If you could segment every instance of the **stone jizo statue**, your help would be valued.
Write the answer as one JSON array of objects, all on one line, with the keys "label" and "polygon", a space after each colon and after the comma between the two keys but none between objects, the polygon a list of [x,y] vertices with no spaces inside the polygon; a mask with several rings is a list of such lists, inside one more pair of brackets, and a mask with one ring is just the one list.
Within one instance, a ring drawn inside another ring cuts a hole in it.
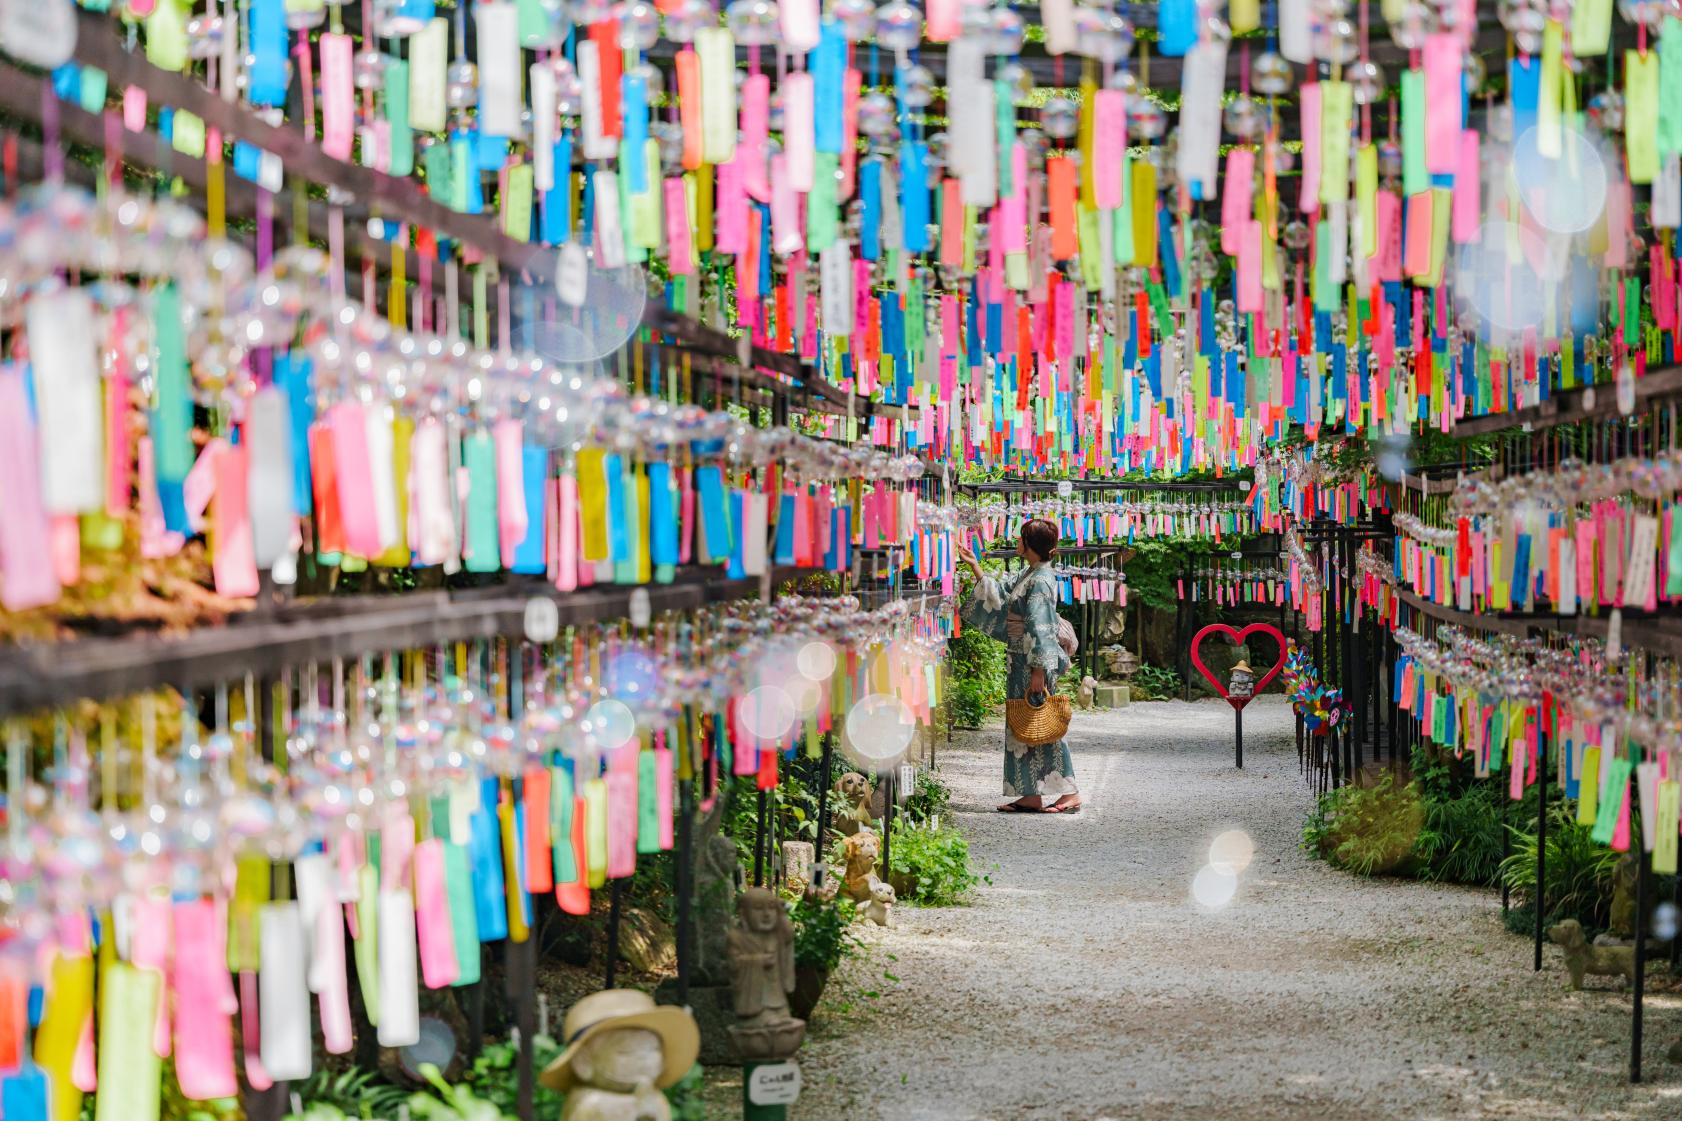
[{"label": "stone jizo statue", "polygon": [[781,899],[767,888],[746,888],[738,898],[738,924],[730,933],[728,951],[732,969],[734,1006],[738,1023],[729,1030],[744,1061],[775,1061],[790,1057],[804,1039],[805,1022],[791,1016],[788,995],[795,987],[793,927]]}]

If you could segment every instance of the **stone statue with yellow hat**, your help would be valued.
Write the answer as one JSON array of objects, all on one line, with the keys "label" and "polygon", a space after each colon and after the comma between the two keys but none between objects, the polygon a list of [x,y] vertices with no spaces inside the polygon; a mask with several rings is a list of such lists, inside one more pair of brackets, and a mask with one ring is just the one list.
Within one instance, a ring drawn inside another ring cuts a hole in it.
[{"label": "stone statue with yellow hat", "polygon": [[566,1094],[561,1121],[672,1121],[669,1104],[661,1091],[681,1080],[692,1067],[699,1051],[699,1031],[688,1010],[670,1006],[657,1006],[648,994],[635,990],[613,988],[588,995],[571,1005],[563,1024],[565,1049],[541,1074],[542,1085]]}]

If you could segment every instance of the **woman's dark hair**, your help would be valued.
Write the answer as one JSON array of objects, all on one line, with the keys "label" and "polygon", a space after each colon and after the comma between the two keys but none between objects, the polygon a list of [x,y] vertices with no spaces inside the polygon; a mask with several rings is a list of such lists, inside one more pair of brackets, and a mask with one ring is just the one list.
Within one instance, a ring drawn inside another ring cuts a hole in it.
[{"label": "woman's dark hair", "polygon": [[1021,541],[1041,560],[1049,560],[1054,557],[1059,540],[1059,531],[1055,524],[1046,519],[1032,519],[1024,524],[1020,532]]}]

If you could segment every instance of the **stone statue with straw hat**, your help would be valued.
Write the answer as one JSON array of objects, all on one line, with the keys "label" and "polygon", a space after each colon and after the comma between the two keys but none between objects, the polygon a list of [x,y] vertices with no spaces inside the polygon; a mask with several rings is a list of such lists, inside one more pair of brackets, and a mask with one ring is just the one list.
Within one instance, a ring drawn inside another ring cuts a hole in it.
[{"label": "stone statue with straw hat", "polygon": [[609,989],[584,996],[570,1007],[563,1023],[564,1050],[541,1074],[542,1085],[566,1094],[561,1121],[671,1121],[670,1107],[662,1091],[682,1079],[693,1066],[699,1050],[699,1030],[687,1009],[657,1005],[647,993],[627,989]]}]

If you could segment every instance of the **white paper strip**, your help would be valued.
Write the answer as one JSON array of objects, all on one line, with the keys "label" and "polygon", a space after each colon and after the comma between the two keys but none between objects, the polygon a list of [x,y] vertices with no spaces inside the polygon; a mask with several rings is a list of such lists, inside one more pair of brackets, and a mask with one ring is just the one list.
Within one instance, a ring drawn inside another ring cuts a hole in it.
[{"label": "white paper strip", "polygon": [[379,892],[378,945],[379,1006],[378,1042],[383,1047],[411,1046],[419,1041],[420,1033],[418,1000],[417,937],[413,900],[409,890]]},{"label": "white paper strip", "polygon": [[767,571],[768,531],[768,494],[751,492],[744,495],[743,520],[743,573],[748,576],[761,576]]},{"label": "white paper strip", "polygon": [[998,176],[997,131],[995,119],[996,90],[992,83],[982,82],[970,88],[963,96],[974,108],[963,116],[964,133],[952,128],[949,150],[962,150],[967,153],[961,178],[961,199],[966,206],[992,208],[998,200]]},{"label": "white paper strip", "polygon": [[1073,13],[1074,7],[1072,0],[1041,0],[1040,13],[1045,30],[1045,47],[1048,54],[1059,55],[1075,51],[1079,44]]},{"label": "white paper strip", "polygon": [[595,41],[584,37],[576,44],[576,71],[580,82],[582,143],[584,158],[592,160],[607,160],[616,158],[618,151],[617,141],[605,135],[601,103],[599,58]]},{"label": "white paper strip", "polygon": [[308,987],[300,982],[306,972],[305,935],[297,902],[265,904],[260,910],[260,952],[259,997],[261,1013],[260,1057],[265,1070],[275,1081],[295,1081],[309,1078],[312,1070],[311,1020]]},{"label": "white paper strip", "polygon": [[430,20],[423,29],[408,39],[410,124],[415,130],[426,132],[443,132],[447,126],[447,105],[446,100],[449,21],[441,17]]},{"label": "white paper strip", "polygon": [[593,173],[593,184],[596,206],[594,240],[599,266],[608,269],[620,268],[625,264],[625,249],[616,172],[603,168]]},{"label": "white paper strip", "polygon": [[246,437],[250,448],[247,485],[255,564],[261,570],[268,570],[283,556],[290,552],[297,519],[293,507],[293,471],[290,435],[290,407],[286,394],[272,385],[259,390],[253,397],[247,412]]},{"label": "white paper strip", "polygon": [[834,337],[849,337],[854,319],[854,285],[849,243],[843,238],[838,238],[821,252],[819,273],[821,321],[825,334]]},{"label": "white paper strip", "polygon": [[511,137],[519,133],[521,108],[521,52],[518,36],[518,8],[508,0],[481,0],[473,7],[477,37],[477,60],[480,84],[477,122],[481,132],[489,136]]},{"label": "white paper strip", "polygon": [[530,66],[529,77],[532,106],[532,146],[534,186],[538,192],[546,192],[554,186],[554,144],[556,128],[557,89],[554,71],[546,61],[540,61]]},{"label": "white paper strip", "polygon": [[1226,67],[1227,40],[1201,40],[1186,53],[1182,71],[1182,97],[1179,123],[1180,137],[1178,167],[1180,181],[1188,186],[1194,183],[1201,184],[1201,199],[1210,200],[1217,197],[1222,107]]},{"label": "white paper strip", "polygon": [[104,506],[104,431],[103,398],[98,359],[98,334],[92,300],[84,289],[69,288],[33,298],[27,305],[26,324],[37,417],[43,507],[52,515],[97,511]]},{"label": "white paper strip", "polygon": [[1311,32],[1314,19],[1311,12],[1309,0],[1279,0],[1279,51],[1282,56],[1293,63],[1306,64],[1312,60]]},{"label": "white paper strip", "polygon": [[711,27],[697,30],[693,44],[700,61],[704,161],[715,165],[727,162],[734,156],[738,131],[735,44],[732,34],[725,28]]},{"label": "white paper strip", "polygon": [[377,528],[382,551],[392,548],[400,539],[395,473],[393,420],[389,409],[382,407],[369,407],[364,414]]}]

